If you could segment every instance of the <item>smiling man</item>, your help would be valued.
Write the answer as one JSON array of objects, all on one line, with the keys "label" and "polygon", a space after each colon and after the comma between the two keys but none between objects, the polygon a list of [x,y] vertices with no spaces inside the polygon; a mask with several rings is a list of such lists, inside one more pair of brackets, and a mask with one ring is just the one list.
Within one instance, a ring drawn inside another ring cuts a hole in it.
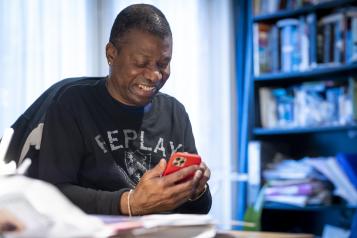
[{"label": "smiling man", "polygon": [[[204,163],[188,167],[167,176],[161,176],[172,153],[177,152],[197,153],[189,118],[183,105],[174,98],[159,91],[170,76],[170,62],[172,54],[172,35],[169,24],[161,11],[153,6],[144,4],[130,5],[119,13],[112,27],[109,42],[106,46],[106,56],[109,67],[109,76],[101,78],[84,78],[66,79],[56,84],[46,91],[14,125],[15,131],[21,131],[24,126],[33,128],[20,138],[27,137],[22,150],[18,162],[31,153],[34,160],[28,175],[53,183],[72,201],[87,213],[102,214],[140,215],[165,212],[192,213],[207,213],[211,206],[211,197],[207,182],[210,176],[210,171]],[[179,182],[184,178],[193,173],[192,179]]]}]

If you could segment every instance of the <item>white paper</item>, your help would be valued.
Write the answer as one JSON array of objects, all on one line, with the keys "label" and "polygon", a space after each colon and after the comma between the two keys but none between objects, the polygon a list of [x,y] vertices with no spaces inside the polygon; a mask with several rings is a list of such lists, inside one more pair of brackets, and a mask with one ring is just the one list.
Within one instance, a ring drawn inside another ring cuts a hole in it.
[{"label": "white paper", "polygon": [[17,234],[8,233],[5,237],[104,237],[103,233],[106,229],[104,225],[99,219],[87,215],[82,211],[71,203],[57,188],[45,182],[28,178],[21,176],[13,176],[9,177],[4,177],[0,178],[0,208],[4,209],[10,212],[26,225],[25,232]]}]

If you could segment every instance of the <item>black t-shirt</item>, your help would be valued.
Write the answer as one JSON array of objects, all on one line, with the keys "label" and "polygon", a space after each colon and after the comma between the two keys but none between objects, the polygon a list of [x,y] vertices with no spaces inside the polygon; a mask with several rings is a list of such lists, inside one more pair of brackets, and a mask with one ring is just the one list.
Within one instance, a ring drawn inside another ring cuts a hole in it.
[{"label": "black t-shirt", "polygon": [[[89,213],[102,214],[119,214],[118,207],[121,194],[136,185],[144,173],[155,166],[161,158],[168,159],[173,152],[178,151],[197,153],[189,119],[183,105],[174,98],[159,92],[153,99],[151,103],[144,107],[134,107],[123,105],[111,97],[105,86],[106,79],[102,78],[98,80],[87,80],[88,82],[75,83],[60,92],[50,105],[46,113],[38,162],[38,178],[48,181],[58,186],[66,196],[85,211]],[[211,197],[208,190],[202,198],[194,202],[189,202],[172,212],[207,213],[211,205]]]}]

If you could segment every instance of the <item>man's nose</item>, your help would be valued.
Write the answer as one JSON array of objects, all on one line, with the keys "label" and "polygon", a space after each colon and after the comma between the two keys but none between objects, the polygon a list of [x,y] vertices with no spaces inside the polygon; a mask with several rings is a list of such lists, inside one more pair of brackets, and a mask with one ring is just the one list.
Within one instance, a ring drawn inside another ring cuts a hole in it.
[{"label": "man's nose", "polygon": [[145,74],[146,75],[144,75],[146,79],[150,80],[151,82],[155,82],[161,80],[162,78],[162,73],[157,69],[159,68],[154,68],[156,69],[146,69]]}]

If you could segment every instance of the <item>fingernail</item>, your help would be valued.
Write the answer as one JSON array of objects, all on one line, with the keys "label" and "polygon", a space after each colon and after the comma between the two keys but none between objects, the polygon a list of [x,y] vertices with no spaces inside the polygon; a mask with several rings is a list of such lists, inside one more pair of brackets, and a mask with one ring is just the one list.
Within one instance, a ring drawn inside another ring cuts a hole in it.
[{"label": "fingernail", "polygon": [[195,174],[195,176],[198,180],[201,176],[202,178],[202,171],[201,170],[197,170]]}]

